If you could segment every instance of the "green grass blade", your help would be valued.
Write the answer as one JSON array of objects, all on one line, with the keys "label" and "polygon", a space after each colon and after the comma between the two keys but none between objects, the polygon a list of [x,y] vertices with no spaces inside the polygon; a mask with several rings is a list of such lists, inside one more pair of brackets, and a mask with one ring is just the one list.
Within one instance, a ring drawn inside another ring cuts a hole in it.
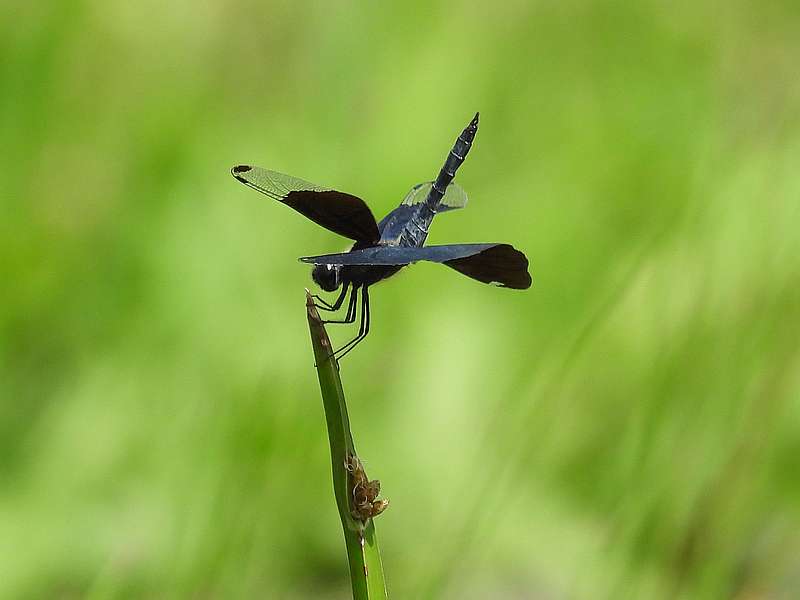
[{"label": "green grass blade", "polygon": [[[368,517],[364,522],[352,515],[354,479],[347,467],[357,455],[354,445],[337,360],[330,358],[332,345],[310,295],[307,291],[307,315],[324,408],[330,445],[334,493],[344,533],[354,600],[378,600],[387,598],[386,588],[373,519]],[[367,510],[375,499],[373,495],[368,498]],[[360,474],[360,462],[356,459]]]}]

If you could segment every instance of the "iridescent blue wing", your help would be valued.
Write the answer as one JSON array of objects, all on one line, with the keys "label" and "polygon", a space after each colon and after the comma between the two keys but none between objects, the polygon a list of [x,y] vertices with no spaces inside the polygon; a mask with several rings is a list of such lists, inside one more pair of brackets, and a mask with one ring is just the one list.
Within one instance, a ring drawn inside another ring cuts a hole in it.
[{"label": "iridescent blue wing", "polygon": [[421,261],[426,261],[444,264],[478,281],[516,289],[527,289],[531,284],[531,278],[528,272],[528,261],[524,254],[507,244],[454,244],[419,247],[378,246],[342,253],[300,258],[301,262],[329,265],[365,265],[388,266],[406,265]]}]

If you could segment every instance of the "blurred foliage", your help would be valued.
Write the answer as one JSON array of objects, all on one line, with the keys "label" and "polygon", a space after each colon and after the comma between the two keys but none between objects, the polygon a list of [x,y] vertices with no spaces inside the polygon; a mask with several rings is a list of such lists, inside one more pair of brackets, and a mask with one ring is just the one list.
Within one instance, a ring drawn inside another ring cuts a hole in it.
[{"label": "blurred foliage", "polygon": [[[527,251],[535,286],[523,293],[485,287],[434,264],[416,266],[374,289],[371,337],[342,363],[353,425],[369,474],[380,479],[393,507],[378,521],[390,593],[397,598],[793,598],[800,584],[800,76],[799,3],[616,1],[329,3],[310,2],[136,3],[75,0],[2,4],[0,17],[0,598],[346,598],[349,594],[345,557],[331,489],[326,435],[306,326],[303,287],[311,283],[297,256],[341,250],[347,243],[232,180],[227,169],[240,162],[257,164],[363,196],[380,217],[397,204],[411,184],[434,177],[457,133],[478,109],[482,128],[458,180],[471,194],[470,208],[437,219],[430,243],[508,241]],[[334,330],[340,344],[354,331]]]}]

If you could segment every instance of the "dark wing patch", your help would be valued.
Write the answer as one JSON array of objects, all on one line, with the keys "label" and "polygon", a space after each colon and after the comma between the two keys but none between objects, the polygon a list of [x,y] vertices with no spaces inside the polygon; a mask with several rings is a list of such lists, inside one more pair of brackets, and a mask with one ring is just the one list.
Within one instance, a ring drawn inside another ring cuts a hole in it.
[{"label": "dark wing patch", "polygon": [[312,191],[304,190],[289,192],[283,202],[318,224],[333,232],[356,241],[367,243],[376,243],[379,238],[378,228],[374,217],[367,205],[358,197],[334,190],[320,191]]},{"label": "dark wing patch", "polygon": [[528,259],[524,254],[507,244],[498,244],[476,254],[447,261],[444,264],[471,278],[487,283],[515,289],[527,289],[531,286],[532,280],[528,270]]},{"label": "dark wing patch", "polygon": [[231,168],[231,173],[237,180],[262,193],[289,206],[324,228],[343,236],[364,243],[376,243],[380,237],[375,219],[370,210],[363,200],[352,195],[321,187],[306,181],[273,171],[247,165],[238,165]]}]

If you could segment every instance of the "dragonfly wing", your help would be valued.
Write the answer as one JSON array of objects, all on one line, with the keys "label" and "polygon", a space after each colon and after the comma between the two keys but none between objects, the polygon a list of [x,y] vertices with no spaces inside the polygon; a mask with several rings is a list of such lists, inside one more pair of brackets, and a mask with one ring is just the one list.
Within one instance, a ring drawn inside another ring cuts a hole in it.
[{"label": "dragonfly wing", "polygon": [[375,243],[380,237],[375,219],[370,210],[363,200],[352,195],[318,186],[312,183],[280,173],[261,168],[244,165],[236,165],[231,170],[232,175],[242,183],[294,209],[319,225],[333,232],[356,241],[367,243]]},{"label": "dragonfly wing", "polygon": [[476,254],[446,261],[446,265],[469,277],[485,283],[493,284],[514,289],[527,289],[531,286],[532,280],[528,270],[528,259],[522,252],[507,244],[497,244]]},{"label": "dragonfly wing", "polygon": [[427,261],[440,263],[470,256],[492,247],[497,244],[461,244],[459,245],[449,245],[418,247],[403,247],[383,245],[342,253],[299,258],[303,262],[318,264],[341,265],[379,265],[384,266],[405,265],[420,261]]},{"label": "dragonfly wing", "polygon": [[343,253],[300,258],[301,262],[329,265],[378,265],[382,266],[405,265],[420,261],[442,263],[478,281],[516,289],[527,289],[531,284],[531,278],[528,272],[528,261],[524,254],[507,244],[456,244],[421,247],[379,246]]},{"label": "dragonfly wing", "polygon": [[[437,206],[436,212],[440,213],[456,209],[465,207],[468,201],[467,195],[464,189],[459,185],[452,181],[448,186],[442,199]],[[413,186],[406,195],[402,204],[412,206],[423,203],[426,199],[432,187],[432,182],[429,181]]]}]

